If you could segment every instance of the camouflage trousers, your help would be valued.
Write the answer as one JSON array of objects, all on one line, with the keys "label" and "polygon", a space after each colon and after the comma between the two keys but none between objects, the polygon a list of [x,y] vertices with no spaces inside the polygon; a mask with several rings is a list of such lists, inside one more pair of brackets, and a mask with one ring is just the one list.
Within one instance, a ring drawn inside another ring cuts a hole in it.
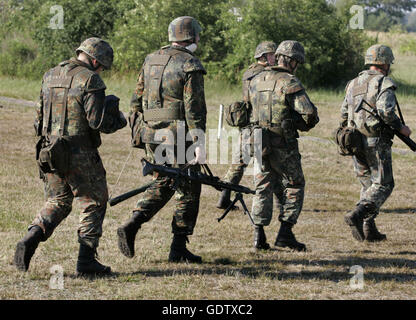
[{"label": "camouflage trousers", "polygon": [[[195,181],[182,181],[175,186],[176,191],[173,188],[174,181],[168,177],[155,174],[155,183],[145,191],[139,200],[134,211],[139,213],[145,217],[147,221],[149,220],[161,210],[174,195],[175,197],[175,208],[172,221],[172,234],[192,235],[197,219],[199,208],[201,189],[201,184]],[[155,163],[154,153],[157,145],[151,144],[146,144],[146,159],[152,163]],[[201,170],[196,165],[192,170]],[[172,167],[183,167],[183,165],[175,165]]]},{"label": "camouflage trousers", "polygon": [[71,154],[70,165],[70,170],[64,177],[54,173],[47,173],[44,177],[44,187],[46,202],[44,206],[40,211],[28,229],[36,225],[41,227],[44,233],[44,242],[50,237],[57,226],[68,216],[72,209],[73,198],[76,198],[81,208],[78,230],[78,241],[93,248],[98,247],[99,239],[102,234],[102,226],[106,210],[108,196],[108,192],[106,178],[106,173],[99,154],[96,149],[80,149]]},{"label": "camouflage trousers", "polygon": [[358,204],[369,204],[375,207],[375,212],[368,218],[370,219],[376,217],[380,208],[391,194],[394,187],[394,182],[392,164],[391,147],[392,143],[390,139],[374,137],[376,138],[365,138],[363,155],[359,157],[353,155],[353,160],[354,170],[361,184],[360,200]]},{"label": "camouflage trousers", "polygon": [[266,226],[270,224],[272,218],[273,208],[273,194],[275,194],[279,202],[278,208],[280,208],[279,221],[284,221],[292,224],[296,224],[303,205],[305,182],[301,164],[301,157],[296,139],[292,144],[284,148],[271,147],[269,155],[263,157],[260,171],[255,174],[254,180],[256,193],[253,198],[252,211],[252,216],[256,225],[261,225]]}]

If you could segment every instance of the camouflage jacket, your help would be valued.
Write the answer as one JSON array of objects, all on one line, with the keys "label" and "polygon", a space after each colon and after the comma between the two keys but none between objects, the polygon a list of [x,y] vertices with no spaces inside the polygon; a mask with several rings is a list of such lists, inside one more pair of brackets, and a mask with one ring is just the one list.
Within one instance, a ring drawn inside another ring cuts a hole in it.
[{"label": "camouflage jacket", "polygon": [[298,137],[297,130],[307,131],[314,127],[319,121],[317,109],[310,100],[304,88],[301,83],[296,77],[285,70],[276,66],[271,67],[267,67],[260,73],[252,79],[249,90],[250,100],[253,110],[251,115],[250,122],[264,127],[268,127],[274,132],[282,135],[288,138]]},{"label": "camouflage jacket", "polygon": [[[137,133],[143,143],[161,143],[153,138],[158,129],[168,129],[176,138],[176,132],[178,121],[185,121],[185,131],[199,129],[205,132],[206,126],[206,106],[204,90],[204,76],[206,72],[200,61],[189,51],[181,46],[164,46],[159,50],[148,55],[139,73],[136,90],[132,98],[129,120],[133,138]],[[190,132],[192,137],[195,142],[198,138]]]},{"label": "camouflage jacket", "polygon": [[250,81],[258,74],[263,71],[266,66],[263,65],[256,62],[252,64],[248,67],[248,68],[243,75],[242,80],[243,100],[243,101],[248,102],[249,100],[249,89]]},{"label": "camouflage jacket", "polygon": [[[375,109],[384,122],[394,128],[399,130],[402,126],[400,119],[395,113],[396,99],[395,92],[396,86],[392,79],[383,75],[382,73],[374,70],[365,70],[360,73],[357,78],[350,81],[346,88],[346,95],[341,107],[341,116],[345,124],[358,128],[360,132],[367,136],[380,136],[381,132],[381,128],[378,120],[365,111],[354,112],[359,102],[363,98],[367,101],[373,110]],[[363,107],[370,109],[368,105],[364,103]],[[392,134],[387,133],[392,139]]]},{"label": "camouflage jacket", "polygon": [[[100,132],[107,133],[112,133],[124,126],[122,119],[112,114],[105,112],[105,91],[106,87],[100,76],[92,70],[87,64],[75,59],[72,59],[61,63],[56,67],[49,70],[43,77],[39,101],[37,107],[37,115],[35,121],[35,127],[37,136],[45,136],[47,135],[58,136],[61,128],[62,136],[81,136],[79,140],[92,147],[98,147],[101,143]],[[62,127],[62,112],[65,99],[67,106],[67,112]],[[72,73],[73,77],[71,82],[67,82],[59,79],[64,79]],[[65,96],[65,89],[61,86],[69,86],[66,98]],[[50,107],[50,121],[47,121],[48,109]],[[56,87],[52,88],[57,81],[63,82]]]}]

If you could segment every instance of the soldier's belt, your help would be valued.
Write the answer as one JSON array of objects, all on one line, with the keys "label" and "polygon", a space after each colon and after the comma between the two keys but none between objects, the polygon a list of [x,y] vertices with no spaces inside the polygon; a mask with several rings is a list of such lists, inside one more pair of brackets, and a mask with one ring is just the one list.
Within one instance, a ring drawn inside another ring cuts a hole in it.
[{"label": "soldier's belt", "polygon": [[183,116],[180,108],[156,108],[154,109],[147,109],[143,111],[144,120],[147,121],[164,121],[183,120],[184,118],[184,116]]}]

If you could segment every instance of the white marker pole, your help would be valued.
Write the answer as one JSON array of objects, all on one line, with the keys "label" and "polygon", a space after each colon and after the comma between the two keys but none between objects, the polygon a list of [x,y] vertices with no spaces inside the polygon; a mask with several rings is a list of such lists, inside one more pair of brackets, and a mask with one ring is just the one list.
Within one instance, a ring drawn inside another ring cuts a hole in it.
[{"label": "white marker pole", "polygon": [[219,115],[218,128],[217,139],[220,140],[221,136],[222,126],[223,128],[223,117],[224,105],[222,104],[220,104]]}]

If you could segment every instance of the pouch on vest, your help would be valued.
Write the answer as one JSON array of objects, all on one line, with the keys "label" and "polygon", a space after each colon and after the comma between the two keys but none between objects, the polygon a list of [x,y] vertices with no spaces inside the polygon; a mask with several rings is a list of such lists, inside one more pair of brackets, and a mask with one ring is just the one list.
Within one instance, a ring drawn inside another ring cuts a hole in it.
[{"label": "pouch on vest", "polygon": [[230,126],[235,127],[244,127],[248,125],[249,123],[249,117],[250,107],[249,102],[242,101],[238,101],[233,103],[225,108],[225,116],[226,121]]},{"label": "pouch on vest", "polygon": [[360,156],[364,148],[363,145],[363,140],[362,142],[363,137],[362,133],[357,129],[349,127],[339,127],[335,132],[335,140],[338,146],[338,151],[340,155],[345,156],[353,156],[351,155]]},{"label": "pouch on vest", "polygon": [[42,144],[43,145],[39,153],[38,162],[39,167],[43,173],[57,173],[62,175],[66,174],[69,170],[70,154],[70,147],[68,142],[64,138],[57,136],[52,136],[47,140],[45,139]]},{"label": "pouch on vest", "polygon": [[[78,66],[68,72],[66,76],[60,76],[60,68],[56,68],[53,73],[52,79],[49,81],[48,85],[50,92],[48,103],[45,110],[46,120],[43,127],[42,138],[38,143],[36,147],[37,149],[36,158],[40,170],[44,173],[56,173],[60,175],[64,175],[69,171],[70,153],[70,145],[63,135],[65,122],[67,115],[67,100],[68,94],[74,75],[83,69],[79,66]],[[63,95],[60,124],[59,129],[59,136],[50,136],[49,127],[51,120],[51,110],[54,105],[53,94],[55,90],[63,90]]]}]

